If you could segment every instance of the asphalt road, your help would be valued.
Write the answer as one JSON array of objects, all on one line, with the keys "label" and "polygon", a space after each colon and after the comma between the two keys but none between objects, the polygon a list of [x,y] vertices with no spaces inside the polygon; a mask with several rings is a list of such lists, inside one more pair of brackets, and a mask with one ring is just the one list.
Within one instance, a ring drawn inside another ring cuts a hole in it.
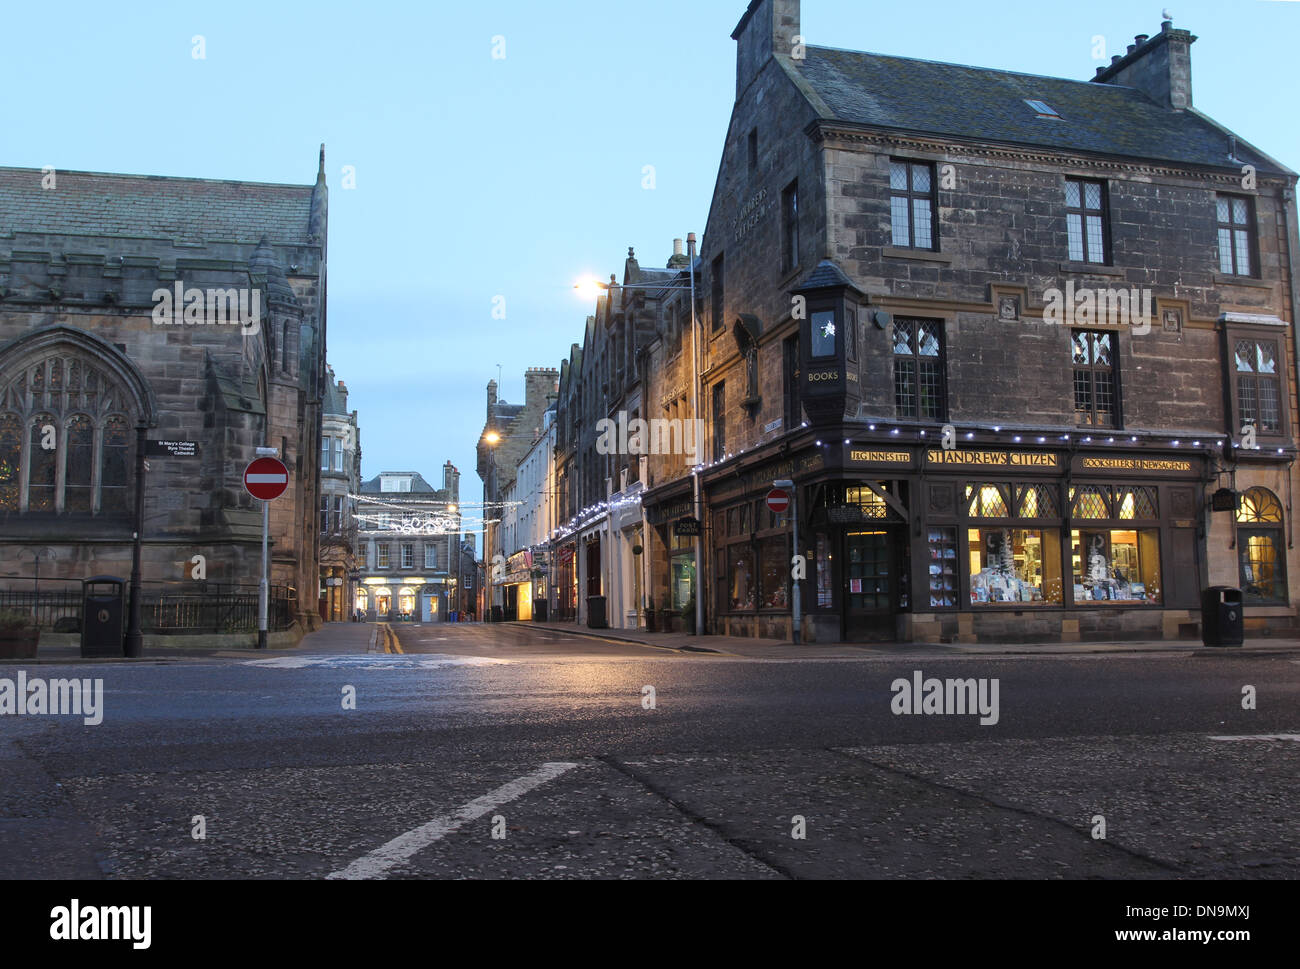
[{"label": "asphalt road", "polygon": [[[794,661],[677,653],[517,627],[430,627],[400,630],[401,654],[367,652],[364,640],[312,640],[298,652],[124,664],[24,666],[27,677],[103,677],[103,723],[88,727],[80,716],[0,716],[0,878],[755,878],[1295,878],[1300,876],[1300,655],[1174,654],[1025,657],[946,656],[943,652]],[[895,713],[918,671],[924,700],[927,679],[954,680],[983,680],[985,712]],[[1253,687],[1256,709],[1243,709],[1244,688]]]}]

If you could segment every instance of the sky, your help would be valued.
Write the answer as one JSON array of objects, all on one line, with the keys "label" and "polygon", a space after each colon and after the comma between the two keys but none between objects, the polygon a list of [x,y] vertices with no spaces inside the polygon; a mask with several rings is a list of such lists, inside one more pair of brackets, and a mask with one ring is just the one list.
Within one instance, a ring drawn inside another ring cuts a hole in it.
[{"label": "sky", "polygon": [[[446,459],[461,468],[463,493],[478,493],[474,450],[485,419],[486,385],[500,373],[504,400],[521,404],[527,367],[559,367],[592,310],[572,289],[579,277],[620,275],[629,245],[643,266],[663,266],[676,238],[703,231],[735,91],[735,29],[748,0],[443,2],[83,2],[57,4],[9,4],[0,31],[0,89],[7,93],[0,131],[0,165],[306,184],[315,182],[319,144],[326,144],[329,185],[329,359],[359,415],[365,479],[384,471],[418,471],[437,486]],[[1132,0],[885,3],[874,0],[802,0],[802,27],[807,43],[1085,80],[1140,33],[1158,33],[1163,9],[1200,39],[1192,48],[1194,105],[1292,169],[1300,170],[1294,50],[1300,35],[1300,1],[1224,0],[1138,4]],[[654,168],[654,188],[645,188],[646,165]]]}]

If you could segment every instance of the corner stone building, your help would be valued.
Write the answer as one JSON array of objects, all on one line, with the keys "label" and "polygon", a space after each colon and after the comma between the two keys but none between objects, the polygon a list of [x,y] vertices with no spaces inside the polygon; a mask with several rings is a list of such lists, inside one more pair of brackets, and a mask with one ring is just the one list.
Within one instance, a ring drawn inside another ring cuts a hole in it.
[{"label": "corner stone building", "polygon": [[[737,93],[701,254],[706,311],[702,402],[711,428],[705,487],[711,629],[719,633],[788,636],[791,630],[791,530],[762,501],[775,479],[795,480],[808,575],[801,588],[806,638],[960,642],[1168,638],[1197,636],[1201,590],[1219,584],[1244,590],[1247,631],[1253,635],[1295,629],[1299,578],[1290,500],[1295,460],[1296,175],[1192,107],[1191,34],[1167,21],[1085,82],[804,45],[798,0],[753,0],[738,26]],[[1149,300],[1150,319],[1088,311],[1083,295],[1114,291]],[[1211,499],[1219,489],[1236,493],[1237,510],[1213,511]]]},{"label": "corner stone building", "polygon": [[[146,599],[162,582],[202,587],[189,572],[194,555],[205,556],[208,585],[256,587],[260,577],[261,508],[244,490],[241,474],[260,446],[277,447],[290,472],[289,490],[271,505],[272,585],[294,590],[299,627],[316,627],[320,410],[325,367],[327,196],[322,147],[315,185],[290,185],[0,168],[0,573],[6,586],[31,576],[38,553],[42,580],[131,575],[137,441],[186,441],[197,445],[195,457],[162,456],[150,447],[144,484],[143,575]],[[261,332],[245,337],[239,325],[156,325],[154,291],[187,288],[257,290],[261,306]]]}]

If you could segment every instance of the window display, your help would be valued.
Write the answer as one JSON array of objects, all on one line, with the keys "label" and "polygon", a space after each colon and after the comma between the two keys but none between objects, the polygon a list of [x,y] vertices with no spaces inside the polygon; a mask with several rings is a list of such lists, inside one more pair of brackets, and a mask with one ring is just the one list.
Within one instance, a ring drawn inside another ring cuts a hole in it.
[{"label": "window display", "polygon": [[1073,530],[1071,534],[1072,566],[1075,602],[1134,602],[1158,604],[1162,601],[1162,585],[1160,574],[1159,534],[1156,530]]},{"label": "window display", "polygon": [[947,608],[957,606],[958,584],[957,534],[955,528],[931,528],[928,535],[929,549],[928,571],[930,596],[929,602],[930,608]]},{"label": "window display", "polygon": [[735,545],[727,548],[726,553],[729,557],[729,607],[732,611],[753,610],[755,606],[755,598],[751,548],[747,545]]},{"label": "window display", "polygon": [[1022,603],[1061,604],[1063,600],[1059,535],[1054,531],[1011,529],[972,529],[968,533],[971,576],[970,595],[972,604]]},{"label": "window display", "polygon": [[788,589],[791,570],[786,540],[782,538],[774,538],[761,541],[759,548],[759,558],[761,569],[761,609],[789,609],[789,596]]}]

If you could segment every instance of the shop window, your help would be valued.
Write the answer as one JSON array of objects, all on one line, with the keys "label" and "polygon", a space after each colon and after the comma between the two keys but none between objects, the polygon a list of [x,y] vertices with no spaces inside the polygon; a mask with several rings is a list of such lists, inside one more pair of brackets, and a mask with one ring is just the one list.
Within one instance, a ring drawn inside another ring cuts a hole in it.
[{"label": "shop window", "polygon": [[862,487],[851,487],[846,489],[845,503],[849,506],[856,506],[862,513],[863,519],[884,520],[890,517],[889,506],[882,497],[870,488]]},{"label": "shop window", "polygon": [[1116,601],[1158,604],[1163,600],[1160,573],[1159,534],[1157,530],[1072,530],[1071,535],[1071,555],[1075,604]]},{"label": "shop window", "polygon": [[363,613],[369,611],[369,597],[368,592],[364,587],[357,590],[355,602],[355,608]]},{"label": "shop window", "polygon": [[1156,491],[1154,487],[1116,488],[1114,506],[1118,511],[1118,518],[1122,521],[1155,520],[1159,519]]},{"label": "shop window", "polygon": [[1077,519],[1090,520],[1106,520],[1112,517],[1110,508],[1109,489],[1091,486],[1070,488],[1070,494],[1073,512],[1072,517]]},{"label": "shop window", "polygon": [[761,579],[761,607],[765,609],[784,610],[789,608],[790,558],[786,538],[768,538],[759,543],[759,560]]},{"label": "shop window", "polygon": [[811,320],[811,353],[814,358],[835,357],[837,350],[837,338],[836,315],[833,310],[823,310],[812,313]]},{"label": "shop window", "polygon": [[929,554],[928,569],[930,597],[929,602],[931,608],[948,608],[957,606],[958,561],[957,556],[957,533],[955,528],[931,528],[928,535]]},{"label": "shop window", "polygon": [[934,320],[896,319],[894,323],[894,372],[897,415],[901,418],[912,418],[942,420],[945,409],[942,354],[942,323]]},{"label": "shop window", "polygon": [[833,609],[833,556],[830,552],[829,543],[826,534],[820,534],[816,537],[814,557],[816,596],[816,602],[819,609]]},{"label": "shop window", "polygon": [[1285,548],[1282,529],[1283,511],[1279,501],[1273,493],[1264,488],[1252,488],[1243,495],[1237,518],[1238,526],[1237,537],[1240,565],[1240,582],[1246,601],[1260,602],[1287,602],[1288,592],[1285,568]]},{"label": "shop window", "polygon": [[968,546],[971,576],[971,604],[1023,603],[1061,604],[1063,600],[1059,533],[1051,530],[993,529],[968,529]]},{"label": "shop window", "polygon": [[1011,518],[1008,508],[1007,496],[1008,486],[991,484],[966,485],[966,496],[968,504],[968,515],[972,518]]},{"label": "shop window", "polygon": [[1235,344],[1235,362],[1237,397],[1240,421],[1244,424],[1254,424],[1262,433],[1281,433],[1280,380],[1279,358],[1276,341],[1268,340],[1237,340]]},{"label": "shop window", "polygon": [[1040,485],[1017,486],[1017,518],[1058,518],[1059,514],[1057,496],[1054,488]]},{"label": "shop window", "polygon": [[751,546],[743,544],[738,544],[726,548],[723,553],[727,561],[728,605],[730,611],[752,611],[755,607],[755,593],[753,575],[753,556]]}]

